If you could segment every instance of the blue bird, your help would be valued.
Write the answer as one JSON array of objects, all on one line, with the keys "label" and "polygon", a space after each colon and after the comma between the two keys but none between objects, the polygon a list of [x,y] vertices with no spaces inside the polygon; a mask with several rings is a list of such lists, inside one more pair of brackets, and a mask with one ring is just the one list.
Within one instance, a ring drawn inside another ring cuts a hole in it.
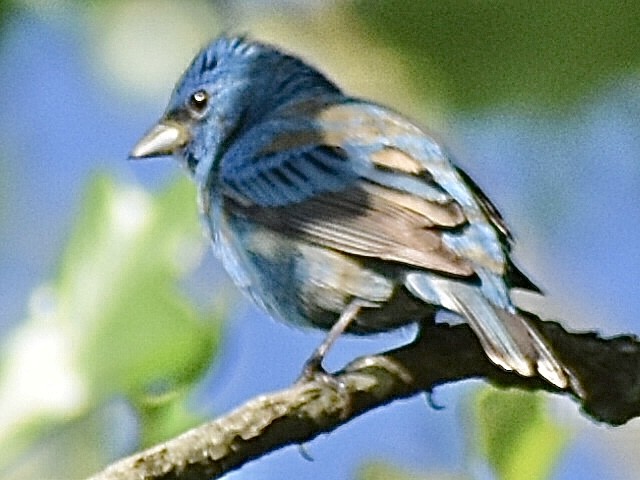
[{"label": "blue bird", "polygon": [[200,212],[216,253],[237,286],[272,316],[295,324],[329,330],[329,334],[307,363],[306,369],[319,369],[326,352],[343,331],[359,334],[383,332],[416,322],[433,322],[439,310],[456,313],[472,327],[489,359],[504,369],[525,376],[539,375],[561,389],[578,384],[572,372],[555,356],[548,342],[510,298],[510,288],[540,291],[510,260],[512,238],[501,215],[470,177],[454,164],[444,148],[416,125],[393,110],[343,93],[338,86],[305,62],[274,47],[240,37],[220,37],[200,51],[175,87],[163,118],[133,147],[131,158],[173,155],[196,182]]}]

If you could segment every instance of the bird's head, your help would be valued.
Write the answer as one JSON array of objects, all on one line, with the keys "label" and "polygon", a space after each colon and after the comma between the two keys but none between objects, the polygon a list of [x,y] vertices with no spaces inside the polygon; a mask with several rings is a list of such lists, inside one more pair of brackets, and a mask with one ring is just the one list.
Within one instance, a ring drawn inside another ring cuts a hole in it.
[{"label": "bird's head", "polygon": [[176,85],[164,115],[135,146],[130,154],[131,158],[144,158],[167,155],[172,155],[194,175],[214,168],[230,144],[256,124],[289,102],[326,94],[340,93],[338,88],[320,73],[297,58],[286,54],[271,46],[237,37],[221,37],[211,43],[197,55]]}]

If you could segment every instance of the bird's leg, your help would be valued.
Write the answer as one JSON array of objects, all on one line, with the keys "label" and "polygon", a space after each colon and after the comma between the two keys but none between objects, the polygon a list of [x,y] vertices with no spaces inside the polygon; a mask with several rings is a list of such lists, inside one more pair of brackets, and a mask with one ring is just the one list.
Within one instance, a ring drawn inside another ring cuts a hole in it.
[{"label": "bird's leg", "polygon": [[301,380],[311,378],[318,374],[327,374],[322,365],[324,358],[337,339],[342,335],[359,312],[362,307],[374,307],[378,305],[361,299],[353,299],[347,306],[341,314],[337,322],[331,328],[322,342],[314,351],[305,363],[301,376]]}]

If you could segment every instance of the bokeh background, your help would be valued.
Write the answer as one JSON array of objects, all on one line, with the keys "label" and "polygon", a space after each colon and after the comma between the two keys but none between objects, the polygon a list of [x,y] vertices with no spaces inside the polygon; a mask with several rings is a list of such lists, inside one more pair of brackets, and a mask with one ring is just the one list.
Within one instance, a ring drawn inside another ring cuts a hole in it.
[{"label": "bokeh background", "polygon": [[[127,151],[162,112],[174,82],[200,47],[220,32],[243,33],[281,45],[317,64],[349,92],[394,106],[437,134],[502,210],[516,234],[518,263],[547,291],[546,299],[519,297],[521,303],[576,330],[597,330],[607,335],[638,331],[640,249],[640,3],[608,0],[519,2],[460,0],[439,1],[185,0],[91,1],[0,0],[0,459],[0,477],[7,479],[79,479],[120,457],[222,413],[258,394],[287,386],[323,335],[276,324],[237,294],[207,246],[197,221],[194,189],[172,161],[130,162]],[[569,398],[496,391],[477,381],[438,387],[433,400],[445,408],[434,411],[422,397],[399,402],[370,413],[304,446],[312,463],[294,447],[285,448],[230,474],[227,478],[478,479],[636,479],[640,466],[640,428],[637,420],[616,429],[592,423]],[[335,369],[356,356],[410,341],[411,330],[369,339],[342,339],[327,361]]]}]

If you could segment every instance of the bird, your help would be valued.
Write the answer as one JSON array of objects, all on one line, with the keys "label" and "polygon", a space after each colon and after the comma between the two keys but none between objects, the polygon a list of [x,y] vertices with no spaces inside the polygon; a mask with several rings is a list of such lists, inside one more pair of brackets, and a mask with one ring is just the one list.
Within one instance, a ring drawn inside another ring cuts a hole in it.
[{"label": "bird", "polygon": [[361,335],[390,331],[410,324],[433,325],[439,312],[450,312],[471,327],[488,359],[500,368],[528,377],[539,376],[562,390],[578,384],[574,372],[560,360],[527,312],[517,307],[511,297],[513,288],[541,294],[540,290],[516,265],[511,256],[513,237],[502,215],[471,177],[455,164],[450,152],[422,128],[391,108],[346,93],[318,69],[282,48],[243,36],[222,35],[198,52],[175,86],[162,118],[139,140],[130,153],[132,160],[172,155],[195,182],[200,216],[214,251],[235,284],[272,317],[296,325],[329,331],[305,365],[305,371],[322,371],[322,360],[335,341],[345,332]]}]

